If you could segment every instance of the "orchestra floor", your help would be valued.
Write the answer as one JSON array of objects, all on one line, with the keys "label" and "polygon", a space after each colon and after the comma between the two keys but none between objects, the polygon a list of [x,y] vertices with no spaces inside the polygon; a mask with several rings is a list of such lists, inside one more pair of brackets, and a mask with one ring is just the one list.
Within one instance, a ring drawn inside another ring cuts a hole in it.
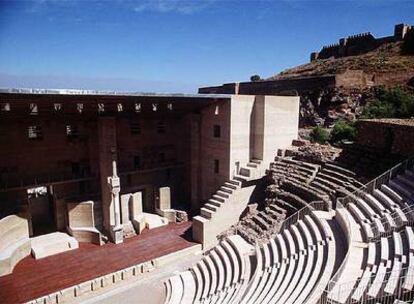
[{"label": "orchestra floor", "polygon": [[0,303],[20,303],[31,300],[100,276],[149,260],[195,245],[191,240],[191,222],[177,224],[170,224],[166,226],[145,231],[140,235],[127,239],[121,244],[116,245],[111,243],[100,246],[87,243],[80,243],[79,249],[37,260],[29,256],[17,264],[12,274],[0,278]]}]

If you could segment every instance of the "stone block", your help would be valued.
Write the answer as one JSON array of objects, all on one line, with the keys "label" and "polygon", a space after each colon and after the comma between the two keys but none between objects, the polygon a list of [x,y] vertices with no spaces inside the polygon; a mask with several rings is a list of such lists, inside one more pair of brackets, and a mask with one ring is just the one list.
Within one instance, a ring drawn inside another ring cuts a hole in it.
[{"label": "stone block", "polygon": [[143,213],[142,198],[142,192],[137,192],[132,194],[132,200],[130,206],[130,210],[129,212],[132,219],[134,219],[138,217]]},{"label": "stone block", "polygon": [[121,209],[121,223],[124,224],[128,222],[130,218],[129,206],[132,200],[132,196],[129,192],[128,194],[125,194],[121,195],[120,199]]},{"label": "stone block", "polygon": [[159,190],[159,208],[160,210],[171,209],[171,198],[170,187],[161,187]]},{"label": "stone block", "polygon": [[31,252],[35,259],[39,259],[56,254],[79,248],[78,242],[76,239],[64,233],[60,232],[56,232],[48,234],[39,236],[31,239]]},{"label": "stone block", "polygon": [[94,202],[92,201],[84,201],[86,202],[74,203],[68,203],[68,210],[69,226],[76,228],[77,227],[95,227],[94,218],[94,212],[93,208]]}]

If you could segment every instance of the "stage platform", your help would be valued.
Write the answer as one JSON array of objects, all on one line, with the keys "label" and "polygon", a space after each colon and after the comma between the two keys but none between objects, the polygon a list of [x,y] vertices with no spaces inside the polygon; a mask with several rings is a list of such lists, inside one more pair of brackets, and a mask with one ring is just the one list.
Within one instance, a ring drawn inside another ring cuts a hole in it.
[{"label": "stage platform", "polygon": [[22,260],[15,268],[12,274],[0,278],[0,303],[22,303],[80,283],[100,276],[174,252],[195,245],[191,240],[191,222],[172,224],[150,230],[145,230],[141,235],[127,239],[121,244],[117,245],[109,243],[102,246],[86,243],[80,243],[79,249],[36,260],[30,256]]}]

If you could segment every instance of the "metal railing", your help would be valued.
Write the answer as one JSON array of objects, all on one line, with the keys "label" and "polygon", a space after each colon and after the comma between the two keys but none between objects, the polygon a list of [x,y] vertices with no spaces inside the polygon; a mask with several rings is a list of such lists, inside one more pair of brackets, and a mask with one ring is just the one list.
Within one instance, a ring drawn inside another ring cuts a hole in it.
[{"label": "metal railing", "polygon": [[[360,278],[355,281],[346,282],[337,286],[334,291],[325,291],[323,295],[317,303],[320,304],[328,304],[339,303],[334,299],[347,298],[343,301],[340,302],[343,304],[366,303],[379,303],[390,304],[397,300],[405,301],[414,299],[414,290],[410,289],[409,288],[414,279],[414,270],[408,266],[400,270],[393,270],[386,273],[383,281],[375,281],[376,275],[375,273],[365,278]],[[372,289],[375,289],[379,291],[375,295],[368,292]],[[388,292],[385,291],[388,287]]]},{"label": "metal railing", "polygon": [[322,201],[314,201],[305,206],[284,220],[282,224],[281,230],[286,229],[288,229],[299,221],[304,219],[306,215],[308,215],[313,211],[326,211],[327,207],[327,206],[326,202]]},{"label": "metal railing", "polygon": [[375,189],[379,188],[382,184],[386,184],[393,178],[397,175],[402,173],[409,168],[412,168],[414,165],[414,156],[413,156],[400,163],[396,165],[379,176],[351,193],[350,195],[343,197],[337,199],[338,202],[342,203],[342,205],[347,206],[349,202],[354,202],[356,198],[364,198],[365,194],[368,193],[370,194],[374,192]]},{"label": "metal railing", "polygon": [[[401,208],[401,213],[395,211],[389,214],[389,218],[385,217],[380,218],[382,229],[381,231],[379,227],[375,222],[370,223],[370,227],[372,231],[373,236],[368,237],[368,241],[379,241],[383,237],[388,237],[395,231],[399,231],[406,226],[414,227],[414,205],[409,205],[404,208]],[[405,216],[407,220],[403,220],[400,215],[402,212]]]}]

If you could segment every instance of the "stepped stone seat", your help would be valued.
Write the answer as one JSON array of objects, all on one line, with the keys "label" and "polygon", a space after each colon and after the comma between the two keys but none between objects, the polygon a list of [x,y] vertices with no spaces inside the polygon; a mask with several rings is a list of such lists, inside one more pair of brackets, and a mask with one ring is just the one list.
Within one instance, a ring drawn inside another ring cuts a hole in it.
[{"label": "stepped stone seat", "polygon": [[400,181],[393,179],[395,180],[390,180],[388,185],[396,192],[400,194],[403,197],[408,200],[412,203],[414,201],[414,197],[413,194],[407,186]]},{"label": "stepped stone seat", "polygon": [[349,230],[347,232],[348,226],[344,225],[341,225],[344,234],[350,237],[349,241],[348,256],[342,263],[346,264],[341,265],[342,271],[336,279],[336,283],[328,294],[328,298],[338,303],[347,303],[353,292],[354,282],[363,275],[364,265],[364,248],[358,245],[362,242],[361,234],[358,223],[347,209],[342,208],[337,210],[337,215],[343,219],[342,222],[346,222],[347,218],[349,221]]},{"label": "stepped stone seat", "polygon": [[203,275],[202,275],[199,267],[198,264],[196,265],[190,269],[192,272],[194,277],[195,283],[195,289],[196,287],[194,298],[194,302],[202,297],[202,295],[204,287]]},{"label": "stepped stone seat", "polygon": [[206,261],[202,260],[196,265],[198,266],[203,278],[202,282],[203,290],[201,295],[201,299],[205,299],[208,297],[210,289],[211,283],[211,277],[205,262]]},{"label": "stepped stone seat", "polygon": [[[298,221],[298,227],[303,235],[305,235],[306,242],[307,258],[304,270],[299,282],[287,300],[287,302],[295,303],[295,302],[301,294],[308,294],[313,286],[312,282],[316,281],[316,279],[319,274],[320,267],[322,264],[323,256],[317,254],[322,254],[323,251],[318,252],[315,248],[317,246],[312,238],[309,227],[308,228],[304,221]],[[320,260],[319,265],[318,264],[318,259]]]},{"label": "stepped stone seat", "polygon": [[12,273],[16,264],[25,257],[29,255],[31,250],[31,241],[29,237],[29,229],[28,222],[24,215],[20,214],[21,215],[10,215],[0,219],[0,277]]},{"label": "stepped stone seat", "polygon": [[[262,303],[264,298],[266,297],[273,286],[276,279],[276,275],[284,271],[284,264],[281,264],[280,272],[278,267],[280,266],[279,261],[283,260],[279,253],[278,244],[277,238],[275,239],[271,239],[269,243],[269,247],[268,249],[270,254],[273,258],[273,261],[268,265],[266,260],[265,262],[267,266],[267,271],[264,272],[264,275],[260,283],[258,290],[250,300],[245,303]],[[254,288],[254,286],[251,287]]]},{"label": "stepped stone seat", "polygon": [[218,284],[218,275],[216,267],[211,258],[210,255],[207,255],[204,260],[205,262],[205,264],[210,274],[210,285],[207,293],[208,295],[212,295],[216,292]]},{"label": "stepped stone seat", "polygon": [[365,196],[365,201],[369,203],[372,208],[378,213],[382,214],[383,215],[389,211],[372,195],[368,193],[365,193],[364,198]]},{"label": "stepped stone seat", "polygon": [[196,289],[196,287],[193,275],[191,272],[187,270],[182,273],[181,273],[180,277],[182,281],[183,288],[183,292],[182,299],[180,303],[193,303]]},{"label": "stepped stone seat", "polygon": [[381,264],[378,268],[378,270],[375,276],[374,280],[371,285],[367,293],[370,297],[375,298],[379,292],[382,287],[387,271],[387,267],[383,264]]},{"label": "stepped stone seat", "polygon": [[[293,280],[300,278],[296,275],[301,271],[303,266],[304,258],[303,254],[299,252],[299,248],[300,247],[296,246],[295,237],[296,235],[292,226],[290,230],[286,229],[284,231],[284,235],[288,242],[289,248],[289,262],[287,272],[279,288],[273,297],[272,301],[284,303],[285,299],[285,292],[290,288],[288,287],[297,283]],[[301,245],[303,248],[303,243]],[[300,243],[301,241],[297,242]]]},{"label": "stepped stone seat", "polygon": [[335,193],[335,189],[327,186],[323,184],[319,183],[320,182],[313,180],[310,185],[315,188],[324,193],[326,193],[330,195]]},{"label": "stepped stone seat", "polygon": [[56,233],[52,233],[32,238],[31,243],[31,250],[32,254],[35,259],[39,259],[56,254],[75,249],[79,247],[78,241],[74,237],[70,237],[70,236],[64,233],[58,232],[54,232]]},{"label": "stepped stone seat", "polygon": [[398,182],[399,181],[406,186],[407,189],[411,191],[409,192],[412,193],[414,189],[414,181],[409,176],[405,175],[398,175],[397,178]]},{"label": "stepped stone seat", "polygon": [[290,227],[293,232],[293,236],[297,244],[298,260],[297,266],[293,276],[291,280],[279,301],[282,303],[289,303],[289,299],[293,292],[297,287],[297,285],[303,275],[304,267],[307,261],[307,253],[305,250],[305,244],[301,234],[298,228],[294,225]]},{"label": "stepped stone seat", "polygon": [[94,207],[95,201],[83,201],[85,202],[67,203],[68,211],[68,224],[67,229],[68,233],[72,236],[79,242],[86,242],[93,243],[99,245],[104,245],[103,237],[99,230],[95,227]]},{"label": "stepped stone seat", "polygon": [[400,281],[400,277],[402,273],[402,263],[397,259],[395,259],[393,263],[392,271],[390,276],[389,276],[387,280],[388,280],[384,288],[384,292],[388,294],[394,294],[395,291]]},{"label": "stepped stone seat", "polygon": [[329,168],[327,169],[334,171],[339,172],[344,175],[349,177],[353,177],[353,179],[356,175],[355,172],[353,172],[340,166],[330,163],[326,163],[325,166],[325,168]]},{"label": "stepped stone seat", "polygon": [[179,276],[175,276],[175,277],[170,278],[171,286],[172,294],[171,292],[171,297],[169,303],[174,304],[178,304],[182,302],[183,290],[183,283],[180,277]]},{"label": "stepped stone seat", "polygon": [[371,280],[371,277],[373,274],[370,269],[366,268],[364,272],[359,283],[356,287],[354,292],[352,295],[352,300],[356,301],[360,301],[361,298],[365,292]]},{"label": "stepped stone seat", "polygon": [[399,204],[395,202],[387,195],[382,191],[379,189],[375,189],[373,193],[373,194],[378,200],[382,202],[384,206],[385,206],[390,210],[395,210],[398,206],[399,208]]},{"label": "stepped stone seat", "polygon": [[268,223],[261,217],[257,215],[255,216],[253,216],[252,219],[261,229],[266,230],[268,229]]},{"label": "stepped stone seat", "polygon": [[406,275],[402,288],[407,291],[412,291],[414,287],[414,253],[410,252],[409,255],[408,260],[409,265],[407,268]]},{"label": "stepped stone seat", "polygon": [[268,281],[258,299],[257,298],[257,303],[269,303],[270,300],[279,288],[282,281],[285,276],[287,270],[288,264],[288,249],[284,238],[282,234],[278,234],[275,239],[274,245],[279,247],[278,253],[280,249],[280,253],[276,254],[279,256],[279,261],[276,261],[273,265]]},{"label": "stepped stone seat", "polygon": [[315,179],[315,181],[317,177],[318,181],[327,181],[331,184],[336,186],[334,187],[343,187],[350,191],[354,191],[358,189],[358,187],[354,185],[354,184],[352,181],[340,179],[334,176],[328,174],[322,173],[318,173]]},{"label": "stepped stone seat", "polygon": [[360,198],[357,198],[356,202],[356,206],[360,208],[363,213],[372,221],[375,219],[373,218],[380,218],[380,215],[375,212],[372,208],[369,203],[368,203],[364,200]]},{"label": "stepped stone seat", "polygon": [[266,257],[264,253],[265,249],[267,246],[266,245],[262,247],[264,248],[257,247],[256,250],[256,259],[257,263],[256,266],[256,270],[253,276],[253,280],[251,282],[246,294],[245,293],[244,299],[242,299],[241,303],[247,303],[253,296],[254,298],[256,294],[259,290],[259,286],[265,272],[266,266],[265,267],[266,261]]},{"label": "stepped stone seat", "polygon": [[223,288],[224,290],[225,278],[226,274],[224,266],[224,262],[220,257],[215,250],[212,250],[210,253],[211,260],[212,260],[217,270],[217,286],[216,290],[221,291]]},{"label": "stepped stone seat", "polygon": [[404,207],[405,206],[403,197],[400,194],[390,187],[388,185],[382,184],[381,187],[381,191],[388,195],[402,207]]}]

